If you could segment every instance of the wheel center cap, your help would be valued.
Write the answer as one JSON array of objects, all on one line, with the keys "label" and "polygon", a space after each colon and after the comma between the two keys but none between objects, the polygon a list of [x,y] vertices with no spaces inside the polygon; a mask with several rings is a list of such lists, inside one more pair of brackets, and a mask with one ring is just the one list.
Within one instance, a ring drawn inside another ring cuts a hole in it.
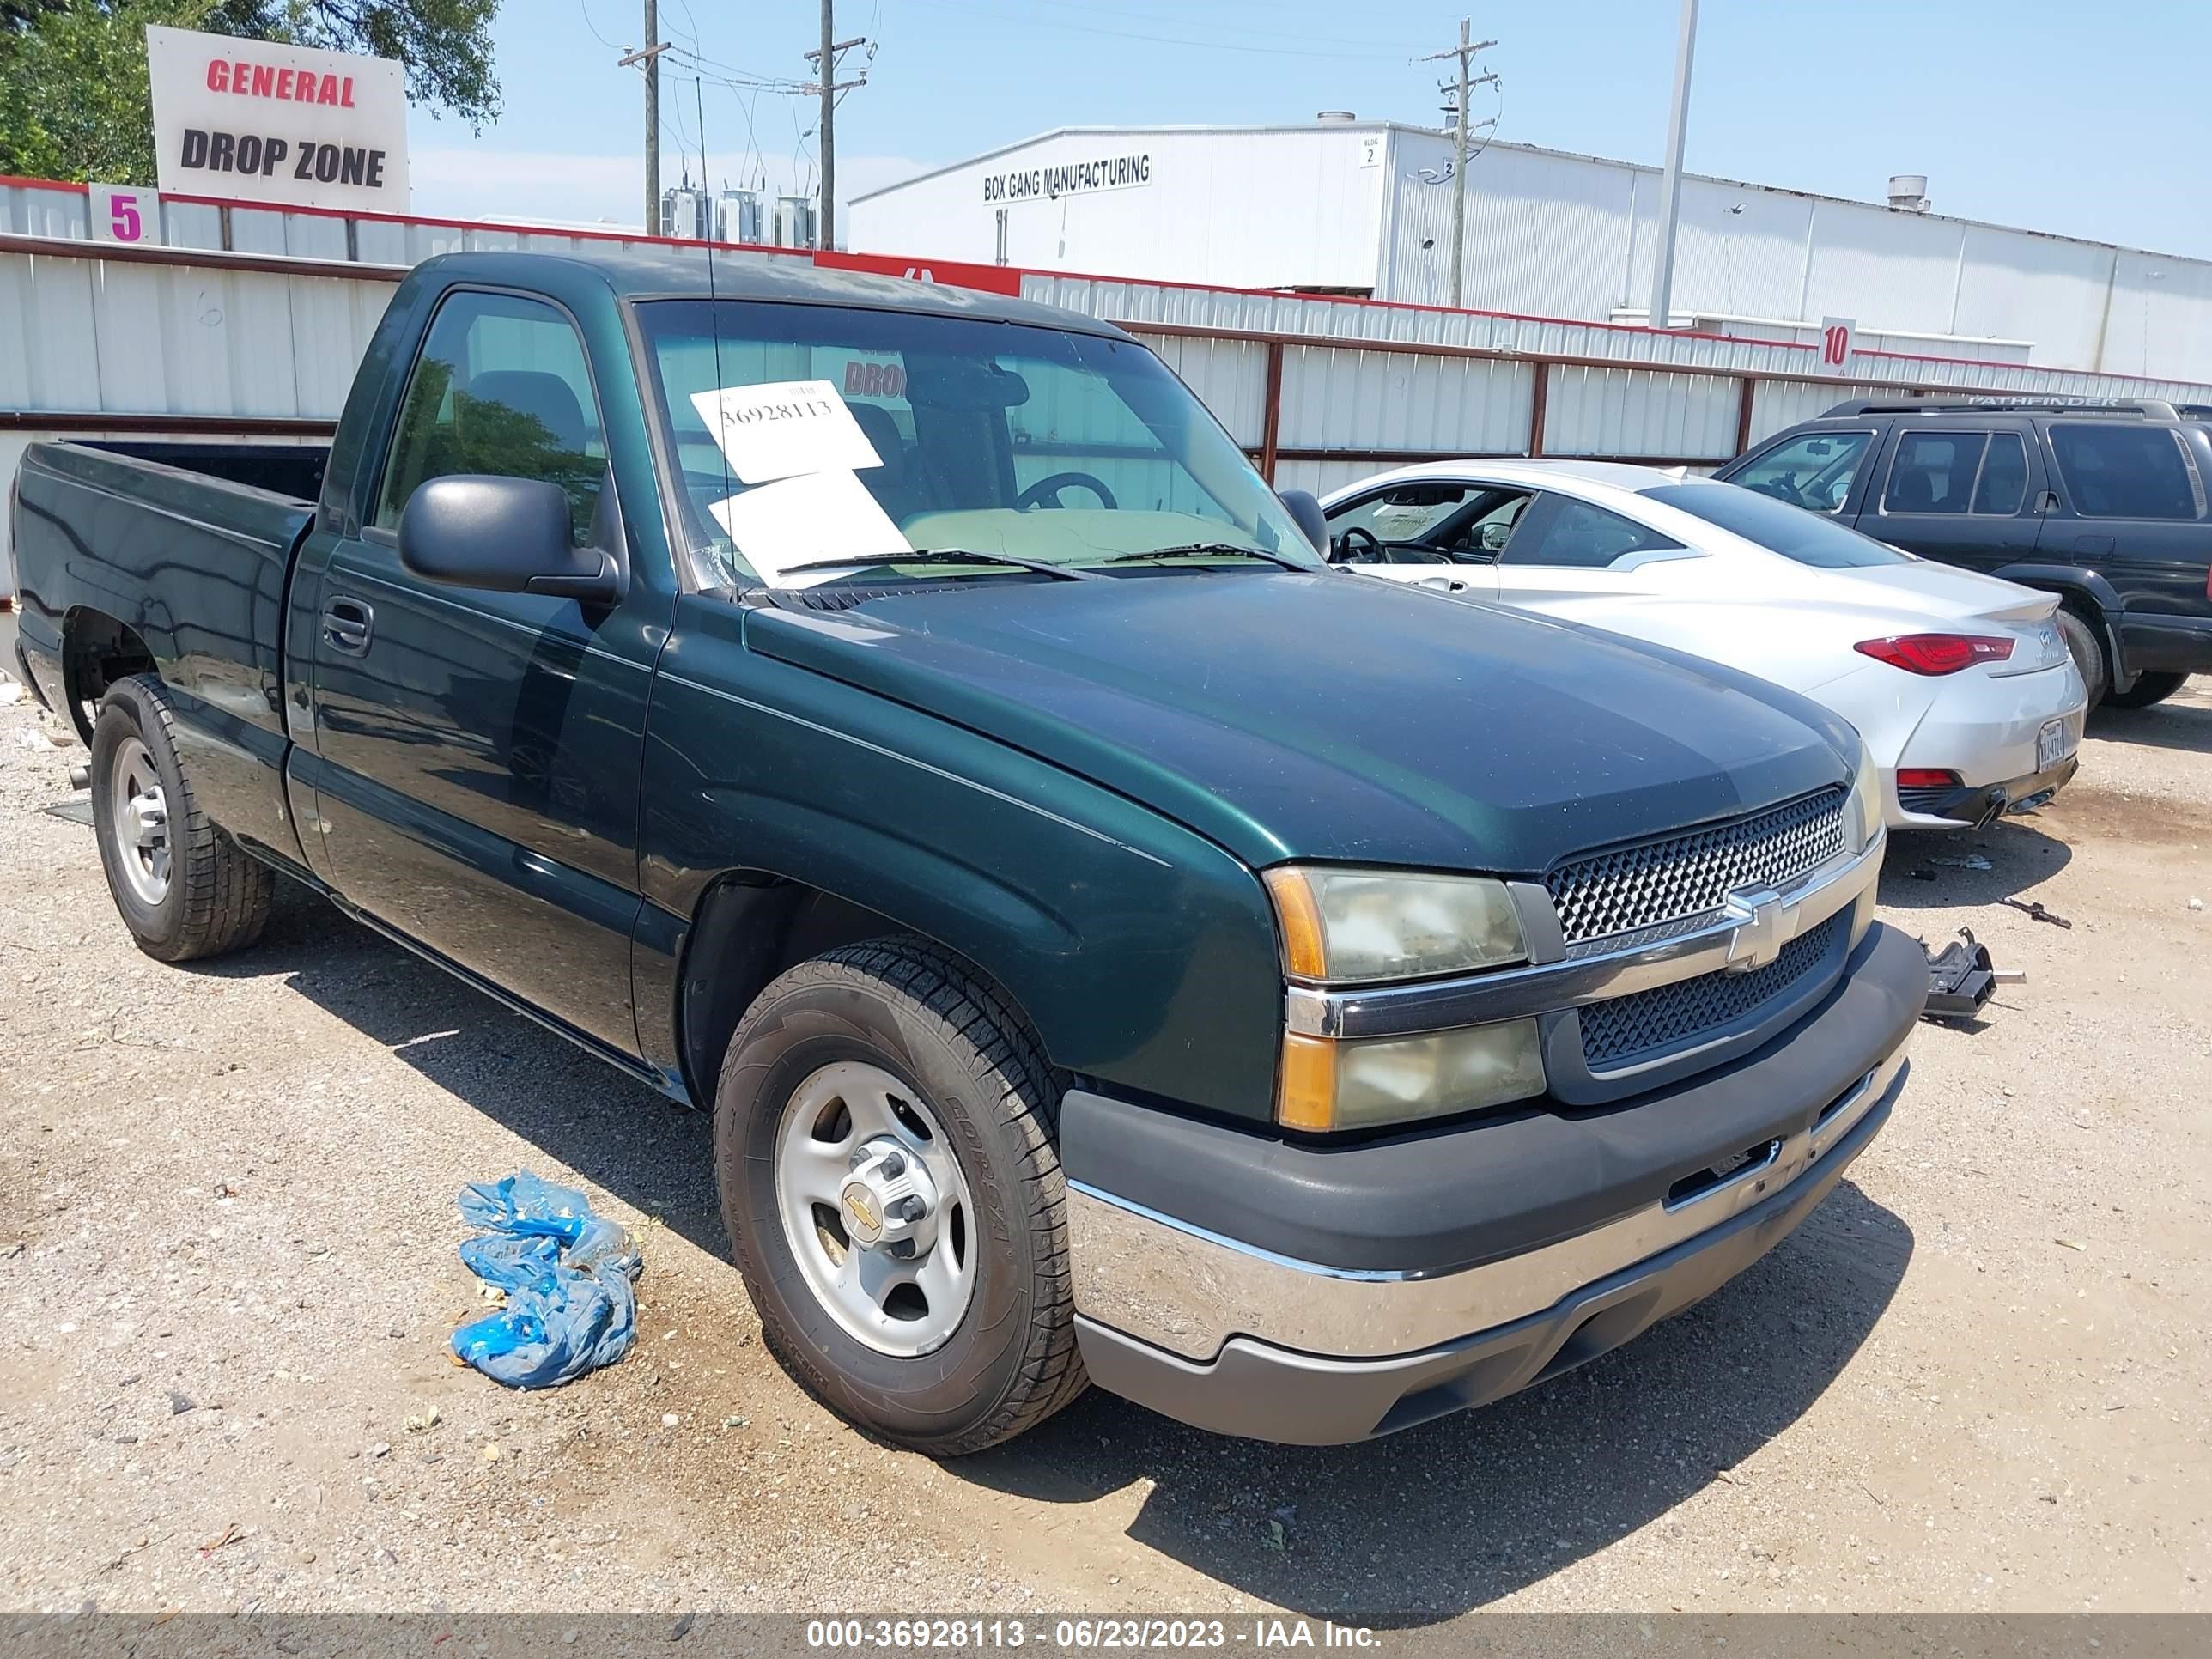
[{"label": "wheel center cap", "polygon": [[894,1140],[884,1138],[867,1143],[856,1152],[851,1171],[840,1190],[841,1218],[849,1239],[862,1248],[911,1255],[938,1208],[935,1186],[920,1159]]}]

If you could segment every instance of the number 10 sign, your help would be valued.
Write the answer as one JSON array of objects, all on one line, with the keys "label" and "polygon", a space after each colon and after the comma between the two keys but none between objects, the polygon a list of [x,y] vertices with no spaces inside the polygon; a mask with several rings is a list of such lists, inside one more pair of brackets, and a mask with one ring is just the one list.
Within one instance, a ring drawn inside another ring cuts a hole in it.
[{"label": "number 10 sign", "polygon": [[119,243],[157,245],[161,242],[159,192],[149,188],[107,184],[93,184],[87,188],[91,237]]}]

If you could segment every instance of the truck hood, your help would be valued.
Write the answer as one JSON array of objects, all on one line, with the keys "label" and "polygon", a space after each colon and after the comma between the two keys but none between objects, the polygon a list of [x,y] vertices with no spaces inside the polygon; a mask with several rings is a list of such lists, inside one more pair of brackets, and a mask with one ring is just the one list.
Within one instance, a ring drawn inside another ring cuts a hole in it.
[{"label": "truck hood", "polygon": [[747,647],[970,727],[1143,803],[1212,839],[1255,867],[1292,858],[1534,875],[1565,853],[1754,809],[1847,780],[1857,743],[1847,725],[1806,700],[1722,667],[1591,629],[1331,572],[1304,574],[1237,571],[1057,582],[979,580],[830,611],[761,608],[747,613]]}]

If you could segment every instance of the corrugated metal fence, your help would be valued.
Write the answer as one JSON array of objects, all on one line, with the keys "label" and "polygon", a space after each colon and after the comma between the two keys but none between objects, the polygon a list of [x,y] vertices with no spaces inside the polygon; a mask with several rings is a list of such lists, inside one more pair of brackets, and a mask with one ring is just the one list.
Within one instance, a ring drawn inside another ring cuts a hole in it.
[{"label": "corrugated metal fence", "polygon": [[[1859,350],[1841,379],[1816,374],[1817,350],[1806,343],[1334,298],[1007,270],[988,272],[994,286],[1121,324],[1156,346],[1279,484],[1323,490],[1388,466],[1443,456],[1552,453],[1712,467],[1754,441],[1847,397],[1933,392],[2212,403],[2212,386],[2004,363]],[[23,445],[42,437],[173,435],[307,440],[327,437],[393,283],[420,259],[460,248],[568,252],[649,240],[564,229],[362,217],[172,199],[161,204],[162,246],[90,241],[82,189],[0,180],[0,477],[11,477]],[[739,260],[805,258],[785,249],[717,248]]]}]

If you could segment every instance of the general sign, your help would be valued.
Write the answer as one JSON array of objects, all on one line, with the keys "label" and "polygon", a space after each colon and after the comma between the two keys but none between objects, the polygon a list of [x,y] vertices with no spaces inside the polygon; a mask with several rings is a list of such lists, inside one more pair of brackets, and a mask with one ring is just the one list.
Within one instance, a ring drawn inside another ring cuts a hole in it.
[{"label": "general sign", "polygon": [[276,204],[404,213],[410,207],[404,67],[398,61],[149,25],[147,34],[159,185],[163,193],[212,196]]}]

